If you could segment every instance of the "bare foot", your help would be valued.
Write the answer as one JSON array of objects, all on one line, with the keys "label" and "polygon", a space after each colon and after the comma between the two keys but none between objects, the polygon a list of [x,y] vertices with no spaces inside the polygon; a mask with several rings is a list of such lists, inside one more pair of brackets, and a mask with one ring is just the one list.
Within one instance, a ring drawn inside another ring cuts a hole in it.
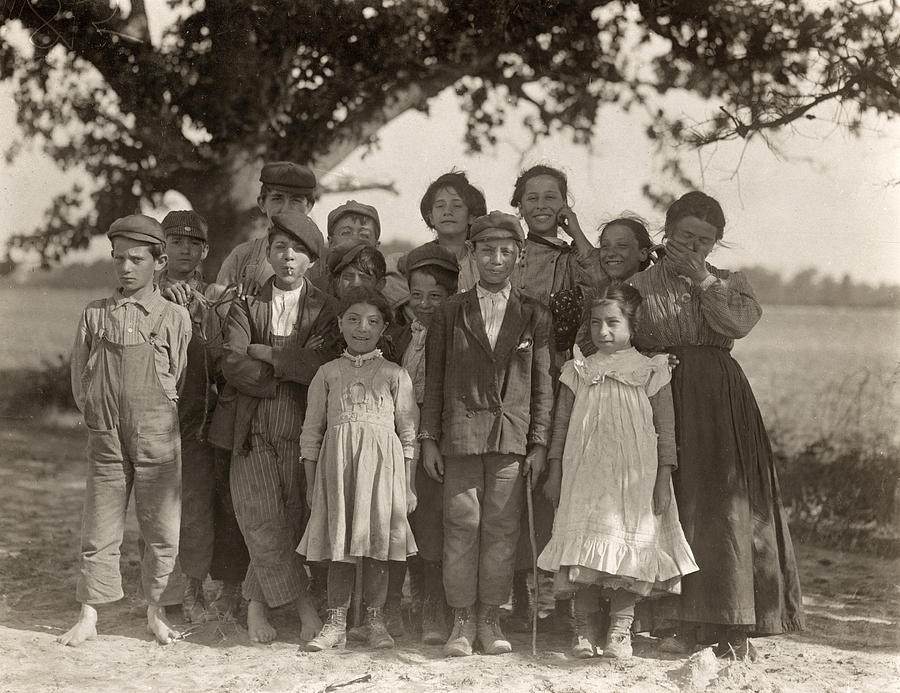
[{"label": "bare foot", "polygon": [[267,618],[267,606],[264,602],[251,600],[248,605],[247,618],[247,625],[249,638],[251,642],[260,643],[271,643],[275,638],[277,633],[274,627],[272,627]]},{"label": "bare foot", "polygon": [[148,605],[147,612],[147,630],[154,635],[158,643],[164,645],[170,644],[181,638],[182,634],[173,628],[167,621],[165,617],[165,607],[161,606]]},{"label": "bare foot", "polygon": [[97,619],[97,612],[95,608],[86,604],[82,604],[80,614],[77,622],[72,628],[62,635],[57,638],[57,642],[70,646],[77,646],[87,640],[92,639],[97,635],[96,627]]},{"label": "bare foot", "polygon": [[295,602],[296,608],[301,620],[301,631],[300,636],[302,641],[307,641],[311,640],[317,636],[323,625],[312,600],[309,593],[304,592]]}]

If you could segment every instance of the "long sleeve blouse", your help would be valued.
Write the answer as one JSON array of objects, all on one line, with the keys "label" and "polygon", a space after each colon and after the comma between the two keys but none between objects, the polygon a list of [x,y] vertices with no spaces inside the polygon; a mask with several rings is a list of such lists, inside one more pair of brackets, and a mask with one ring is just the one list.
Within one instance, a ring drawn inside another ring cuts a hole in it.
[{"label": "long sleeve blouse", "polygon": [[735,340],[748,334],[762,316],[762,309],[743,273],[719,269],[707,264],[707,269],[713,278],[702,286],[675,272],[671,264],[665,260],[633,276],[629,281],[643,296],[635,337],[640,349],[659,350],[669,346],[690,345],[705,345],[731,349]]}]

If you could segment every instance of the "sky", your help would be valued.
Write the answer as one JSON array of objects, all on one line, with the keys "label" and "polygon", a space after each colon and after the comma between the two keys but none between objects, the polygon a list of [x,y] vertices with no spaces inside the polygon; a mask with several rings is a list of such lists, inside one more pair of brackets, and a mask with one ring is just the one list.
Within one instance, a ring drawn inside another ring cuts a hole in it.
[{"label": "sky", "polygon": [[[684,160],[688,173],[722,204],[726,214],[725,247],[717,248],[708,260],[719,267],[762,265],[788,276],[808,267],[836,277],[848,274],[857,281],[900,283],[900,121],[868,118],[858,138],[832,123],[829,109],[819,109],[816,121],[804,121],[800,130],[776,134],[777,153],[760,141],[726,143],[702,152],[685,151]],[[640,192],[645,181],[662,182],[654,169],[652,144],[645,138],[646,116],[626,114],[612,106],[601,110],[591,147],[573,144],[567,133],[558,133],[529,149],[529,137],[520,124],[524,111],[507,119],[509,124],[497,131],[498,145],[479,155],[466,155],[463,144],[464,118],[451,89],[432,100],[429,115],[409,111],[382,128],[375,152],[356,151],[330,174],[392,181],[399,194],[362,190],[352,196],[377,207],[382,219],[383,241],[402,239],[414,244],[432,239],[419,214],[419,199],[430,181],[453,167],[467,171],[470,178],[486,195],[488,208],[508,211],[514,179],[521,169],[535,163],[547,163],[562,169],[569,177],[570,201],[590,239],[596,242],[598,226],[626,210],[647,218],[653,232],[661,229],[663,217]],[[15,162],[0,171],[0,244],[12,233],[25,231],[38,225],[49,200],[78,178],[78,173],[64,173],[36,148],[26,147]],[[323,229],[326,213],[349,195],[324,195],[311,214]],[[0,86],[0,122],[13,122],[15,109],[8,86]],[[715,108],[687,100],[668,104],[701,118]],[[0,131],[0,152],[16,138],[16,128]],[[109,251],[102,237],[86,257],[104,257]],[[161,29],[159,15],[151,15],[155,34]]]}]

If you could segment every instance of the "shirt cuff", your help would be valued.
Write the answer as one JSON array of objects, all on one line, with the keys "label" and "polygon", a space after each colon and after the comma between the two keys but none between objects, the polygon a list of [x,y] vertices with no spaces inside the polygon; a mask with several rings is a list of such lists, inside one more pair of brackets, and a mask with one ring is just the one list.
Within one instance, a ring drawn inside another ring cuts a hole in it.
[{"label": "shirt cuff", "polygon": [[704,291],[717,282],[718,278],[714,275],[710,273],[706,278],[699,283],[699,287],[701,291]]}]

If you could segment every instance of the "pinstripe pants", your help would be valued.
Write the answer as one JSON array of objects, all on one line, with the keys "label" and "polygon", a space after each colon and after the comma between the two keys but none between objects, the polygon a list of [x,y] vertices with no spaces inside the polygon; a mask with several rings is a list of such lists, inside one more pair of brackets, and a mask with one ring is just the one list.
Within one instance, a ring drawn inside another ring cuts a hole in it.
[{"label": "pinstripe pants", "polygon": [[250,554],[250,562],[243,585],[243,597],[249,600],[265,602],[269,607],[277,607],[296,600],[307,587],[307,579],[302,559],[295,551],[304,530],[305,512],[305,478],[300,462],[299,441],[277,438],[272,441],[257,433],[251,433],[251,449],[248,454],[234,454],[232,462],[230,476],[235,513]]}]

